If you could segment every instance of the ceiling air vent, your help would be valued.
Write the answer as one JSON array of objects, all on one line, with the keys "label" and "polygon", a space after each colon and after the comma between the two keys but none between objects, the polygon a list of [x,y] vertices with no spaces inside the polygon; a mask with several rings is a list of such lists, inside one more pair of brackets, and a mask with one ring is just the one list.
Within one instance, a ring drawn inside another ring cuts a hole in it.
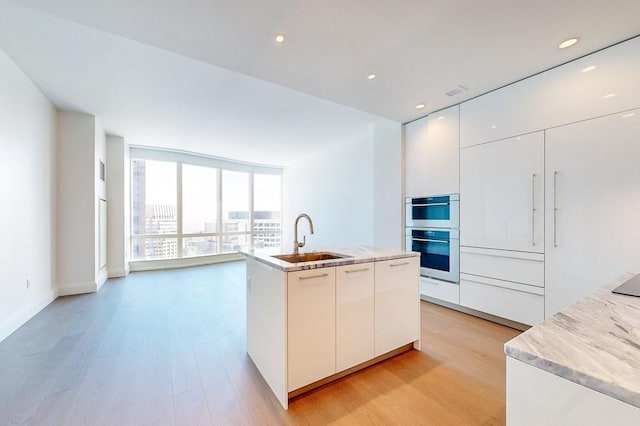
[{"label": "ceiling air vent", "polygon": [[457,87],[447,92],[446,93],[447,96],[451,97],[459,94],[468,90],[465,86],[459,85]]}]

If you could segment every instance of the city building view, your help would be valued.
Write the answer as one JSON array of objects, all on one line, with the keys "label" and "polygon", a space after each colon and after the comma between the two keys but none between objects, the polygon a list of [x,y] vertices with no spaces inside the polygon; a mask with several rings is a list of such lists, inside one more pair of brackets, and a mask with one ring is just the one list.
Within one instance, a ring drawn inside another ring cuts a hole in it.
[{"label": "city building view", "polygon": [[[221,211],[222,221],[220,225],[215,220],[189,224],[189,229],[199,229],[197,233],[179,233],[177,200],[171,204],[149,204],[147,192],[150,185],[147,164],[148,160],[132,160],[132,179],[131,206],[132,260],[177,258],[235,252],[248,249],[252,246],[256,248],[276,248],[281,246],[281,211],[253,211],[253,218],[248,210]],[[210,217],[217,217],[217,212],[210,212]]]}]

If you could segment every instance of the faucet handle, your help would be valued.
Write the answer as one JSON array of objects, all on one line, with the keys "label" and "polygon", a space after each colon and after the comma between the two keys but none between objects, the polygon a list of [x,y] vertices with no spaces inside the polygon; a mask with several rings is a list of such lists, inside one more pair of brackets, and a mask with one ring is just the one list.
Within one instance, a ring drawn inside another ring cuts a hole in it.
[{"label": "faucet handle", "polygon": [[300,248],[304,247],[306,243],[306,237],[307,236],[303,235],[303,241],[297,243]]}]

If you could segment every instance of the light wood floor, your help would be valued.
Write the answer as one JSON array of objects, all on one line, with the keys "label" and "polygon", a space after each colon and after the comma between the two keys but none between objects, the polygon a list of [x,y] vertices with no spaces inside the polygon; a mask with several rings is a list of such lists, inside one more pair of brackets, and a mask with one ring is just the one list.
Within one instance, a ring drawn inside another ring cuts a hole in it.
[{"label": "light wood floor", "polygon": [[0,344],[0,424],[123,425],[129,424],[224,425],[334,424],[353,425],[496,425],[505,423],[505,367],[503,344],[520,332],[422,301],[422,351],[411,351],[294,399],[287,412],[282,409],[245,353],[245,310],[244,261],[217,265],[169,271],[135,273],[126,278],[109,280],[97,294],[59,298]]}]

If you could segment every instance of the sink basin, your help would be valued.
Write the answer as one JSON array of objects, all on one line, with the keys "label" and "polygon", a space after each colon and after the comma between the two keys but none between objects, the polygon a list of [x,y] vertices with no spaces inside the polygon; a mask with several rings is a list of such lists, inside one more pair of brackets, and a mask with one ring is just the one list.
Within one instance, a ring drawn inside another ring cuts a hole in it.
[{"label": "sink basin", "polygon": [[337,259],[342,258],[349,257],[349,256],[336,253],[328,252],[309,252],[311,253],[289,254],[276,255],[270,256],[290,263],[312,262],[316,261]]}]

